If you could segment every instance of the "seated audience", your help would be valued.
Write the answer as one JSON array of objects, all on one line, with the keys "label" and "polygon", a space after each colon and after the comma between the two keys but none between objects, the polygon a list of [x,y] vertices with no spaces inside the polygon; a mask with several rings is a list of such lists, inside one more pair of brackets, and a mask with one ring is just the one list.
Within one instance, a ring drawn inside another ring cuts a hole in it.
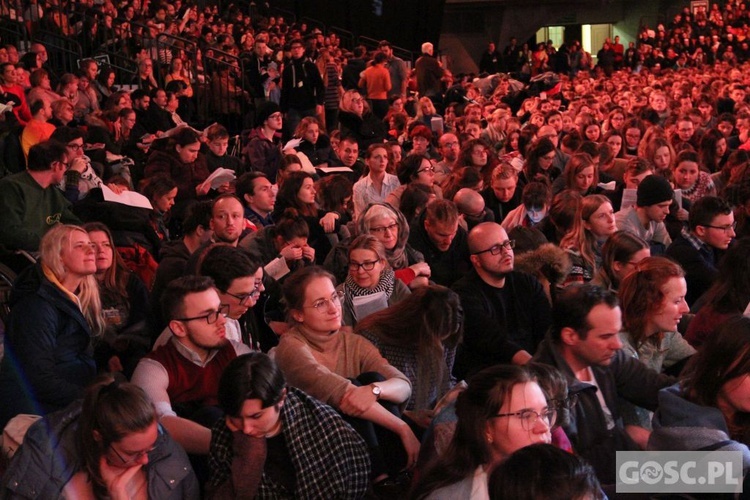
[{"label": "seated audience", "polygon": [[127,268],[116,248],[112,234],[106,225],[95,221],[84,225],[95,250],[96,266],[96,278],[98,283],[105,328],[101,336],[94,339],[94,352],[97,365],[108,372],[122,372],[128,379],[131,375],[140,358],[147,354],[151,346],[151,339],[148,329],[148,322],[150,313],[148,289],[141,279]]},{"label": "seated audience", "polygon": [[411,225],[408,243],[416,250],[421,252],[430,268],[430,280],[448,287],[466,273],[469,268],[469,251],[467,243],[467,232],[459,226],[457,207],[452,201],[439,199],[429,204],[418,220]]},{"label": "seated audience", "polygon": [[357,219],[364,209],[372,203],[380,203],[385,201],[386,197],[400,185],[399,180],[396,176],[386,172],[386,168],[388,163],[388,154],[385,144],[373,144],[367,150],[365,154],[365,163],[368,169],[367,175],[356,182],[353,187],[354,218]]},{"label": "seated audience", "polygon": [[584,197],[579,207],[580,211],[571,230],[560,243],[560,247],[564,249],[569,253],[573,267],[563,284],[563,286],[573,283],[584,283],[592,280],[602,265],[602,247],[608,238],[617,231],[613,208],[607,197],[600,195],[590,195]]},{"label": "seated audience", "polygon": [[745,237],[738,240],[729,248],[720,264],[717,276],[710,288],[695,303],[692,310],[697,312],[691,321],[685,334],[686,339],[695,349],[700,349],[711,336],[715,335],[716,330],[724,324],[731,315],[744,313],[750,301],[750,252],[750,238]]},{"label": "seated audience", "polygon": [[455,386],[455,379],[452,375],[456,347],[462,336],[464,316],[458,295],[446,288],[438,285],[432,285],[418,289],[399,303],[369,316],[358,323],[355,332],[370,340],[387,360],[410,379],[414,396],[408,402],[405,414],[421,427],[426,429],[434,415],[433,409],[438,402],[447,403],[441,399]]},{"label": "seated audience", "polygon": [[666,255],[680,264],[684,270],[687,283],[687,302],[691,307],[699,297],[708,290],[718,275],[719,258],[729,246],[736,235],[735,230],[736,225],[731,207],[726,201],[714,196],[707,196],[698,200],[691,208],[688,221],[689,229],[682,232],[667,249]]},{"label": "seated audience", "polygon": [[184,276],[171,282],[165,290],[162,299],[162,312],[168,324],[170,334],[166,343],[159,346],[140,361],[133,374],[132,382],[142,388],[154,403],[160,422],[189,454],[206,455],[209,451],[211,436],[210,428],[221,415],[221,411],[216,407],[219,377],[226,366],[239,355],[249,352],[250,348],[243,344],[226,339],[227,306],[222,305],[212,280],[206,277]]},{"label": "seated audience", "polygon": [[524,364],[529,361],[550,325],[550,305],[541,284],[531,275],[514,271],[514,241],[509,239],[504,229],[496,223],[482,223],[474,228],[469,235],[468,242],[472,270],[453,284],[452,288],[460,296],[464,314],[464,337],[459,346],[454,374],[459,378],[465,378],[479,370],[498,363]]},{"label": "seated audience", "polygon": [[663,254],[672,241],[664,222],[667,216],[674,197],[674,193],[668,180],[661,176],[654,174],[643,179],[638,186],[637,193],[636,206],[623,209],[615,214],[616,223],[619,230],[626,230],[648,242],[654,255],[659,255]]},{"label": "seated audience", "polygon": [[602,261],[601,266],[592,280],[592,284],[616,293],[624,277],[635,269],[640,261],[650,256],[650,249],[648,244],[638,236],[626,231],[617,231],[607,239],[601,249]]},{"label": "seated audience", "polygon": [[0,226],[0,246],[7,251],[23,250],[35,252],[39,250],[41,239],[50,228],[59,223],[72,224],[81,222],[72,212],[70,203],[57,185],[63,181],[67,167],[65,146],[48,141],[31,147],[26,170],[0,179],[0,211],[3,215],[3,222]]},{"label": "seated audience", "polygon": [[691,360],[686,367],[679,383],[659,391],[659,404],[652,423],[654,429],[648,442],[648,450],[681,451],[694,451],[710,449],[717,451],[738,451],[742,453],[744,470],[750,463],[750,450],[748,450],[747,407],[744,403],[747,397],[747,389],[743,383],[748,377],[748,347],[750,343],[750,318],[735,316],[720,328]]},{"label": "seated audience", "polygon": [[570,423],[563,427],[576,453],[592,463],[602,484],[615,484],[615,451],[628,451],[646,448],[649,430],[633,426],[625,428],[617,408],[618,397],[652,411],[657,407],[657,391],[675,382],[674,377],[658,374],[624,352],[618,334],[622,327],[621,312],[616,295],[589,284],[576,284],[566,288],[558,294],[553,310],[552,327],[536,353],[534,360],[554,366],[564,374],[568,382],[569,394],[576,394],[578,404],[571,410]]},{"label": "seated audience", "polygon": [[489,499],[494,500],[538,500],[573,499],[601,500],[605,498],[592,466],[587,462],[573,453],[569,453],[549,444],[533,444],[517,451],[497,466],[488,479]]}]

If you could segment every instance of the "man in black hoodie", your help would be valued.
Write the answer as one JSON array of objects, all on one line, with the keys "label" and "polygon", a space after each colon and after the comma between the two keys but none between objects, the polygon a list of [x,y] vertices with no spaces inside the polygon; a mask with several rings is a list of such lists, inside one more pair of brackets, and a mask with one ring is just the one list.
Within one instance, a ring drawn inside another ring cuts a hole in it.
[{"label": "man in black hoodie", "polygon": [[303,117],[314,116],[322,115],[325,93],[325,87],[320,73],[316,65],[305,57],[305,51],[303,41],[295,38],[291,43],[291,59],[284,69],[282,76],[282,86],[280,104],[281,110],[286,114],[285,121],[288,132],[292,134]]}]

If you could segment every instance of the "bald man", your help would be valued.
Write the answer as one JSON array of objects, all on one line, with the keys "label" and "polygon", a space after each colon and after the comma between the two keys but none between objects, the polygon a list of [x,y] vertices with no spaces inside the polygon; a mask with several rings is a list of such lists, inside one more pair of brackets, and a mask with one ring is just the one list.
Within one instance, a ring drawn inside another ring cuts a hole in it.
[{"label": "bald man", "polygon": [[462,188],[454,196],[453,200],[459,212],[459,223],[465,230],[469,231],[477,225],[483,222],[494,222],[495,220],[492,210],[486,208],[484,199],[480,193],[470,188]]},{"label": "bald man", "polygon": [[451,287],[459,294],[464,311],[464,337],[458,349],[454,370],[456,377],[465,378],[486,367],[501,363],[526,364],[551,324],[551,308],[542,286],[535,277],[514,270],[513,242],[499,223],[485,222],[474,227],[469,234],[468,241],[472,270]]}]

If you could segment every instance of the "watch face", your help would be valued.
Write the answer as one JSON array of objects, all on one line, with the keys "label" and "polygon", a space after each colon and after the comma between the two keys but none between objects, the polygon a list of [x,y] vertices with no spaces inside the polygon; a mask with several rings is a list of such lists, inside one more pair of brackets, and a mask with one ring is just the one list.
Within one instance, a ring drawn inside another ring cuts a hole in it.
[{"label": "watch face", "polygon": [[372,392],[377,396],[379,396],[381,393],[381,389],[379,386],[373,385],[372,388]]}]

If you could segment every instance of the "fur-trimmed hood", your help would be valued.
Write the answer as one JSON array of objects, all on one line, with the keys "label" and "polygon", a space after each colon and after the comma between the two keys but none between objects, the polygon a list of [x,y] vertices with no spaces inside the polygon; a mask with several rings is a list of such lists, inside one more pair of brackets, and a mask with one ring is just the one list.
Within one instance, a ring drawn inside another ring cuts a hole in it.
[{"label": "fur-trimmed hood", "polygon": [[551,243],[545,243],[535,249],[521,254],[515,257],[515,270],[534,275],[541,273],[546,277],[552,286],[561,284],[572,268],[572,264],[566,251]]}]

